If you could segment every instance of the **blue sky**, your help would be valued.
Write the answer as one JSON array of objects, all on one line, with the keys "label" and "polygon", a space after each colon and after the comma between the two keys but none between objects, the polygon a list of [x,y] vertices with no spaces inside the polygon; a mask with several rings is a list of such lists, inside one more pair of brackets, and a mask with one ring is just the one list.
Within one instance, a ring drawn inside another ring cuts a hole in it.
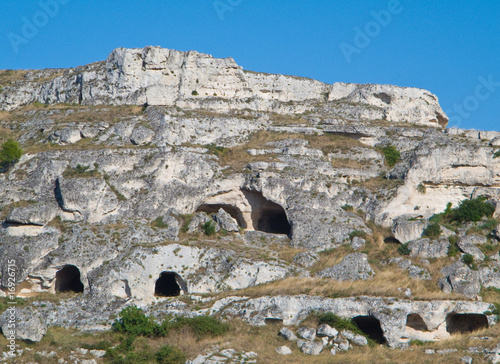
[{"label": "blue sky", "polygon": [[195,50],[219,57],[232,57],[247,70],[286,74],[310,77],[325,82],[383,83],[428,89],[439,97],[441,105],[451,118],[450,126],[488,130],[500,130],[500,0],[342,0],[293,0],[281,1],[259,0],[86,0],[3,0],[0,18],[0,69],[26,69],[72,67],[104,59],[115,47],[141,47],[153,45],[182,50]]}]

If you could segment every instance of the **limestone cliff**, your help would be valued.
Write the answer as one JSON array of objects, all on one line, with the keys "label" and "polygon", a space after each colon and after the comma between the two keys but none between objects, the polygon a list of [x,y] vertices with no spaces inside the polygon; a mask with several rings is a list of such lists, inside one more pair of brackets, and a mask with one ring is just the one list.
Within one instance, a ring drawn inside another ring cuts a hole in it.
[{"label": "limestone cliff", "polygon": [[[173,313],[188,315],[207,313],[240,317],[258,326],[272,318],[294,325],[308,314],[307,307],[334,312],[344,317],[369,316],[378,319],[390,346],[403,346],[412,339],[443,337],[449,315],[482,314],[487,327],[495,322],[492,305],[455,299],[478,299],[482,288],[500,288],[499,256],[500,162],[497,143],[500,133],[445,129],[448,120],[436,97],[426,90],[385,85],[329,84],[303,78],[245,71],[231,59],[217,59],[205,54],[148,47],[141,49],[115,49],[105,61],[71,69],[0,72],[0,140],[17,139],[25,151],[20,161],[0,172],[0,239],[1,295],[7,295],[7,261],[15,258],[17,293],[22,296],[72,291],[79,293],[63,305],[40,309],[49,325],[75,326],[94,329],[125,305],[133,303],[151,310],[155,302],[164,302]],[[439,233],[429,236],[423,231],[436,221],[430,217],[478,197],[496,210],[478,221],[466,222],[459,226],[439,220]],[[384,296],[363,298],[363,304],[345,296],[337,301],[321,297],[335,294],[324,287],[325,279],[346,296]],[[404,321],[413,314],[422,316],[428,328],[426,335]],[[211,302],[212,307],[201,311],[175,301],[181,295],[195,302]],[[221,297],[228,292],[241,296],[252,287],[264,297],[254,299]],[[366,280],[377,282],[368,289],[354,285],[346,291],[342,282],[356,282]],[[411,299],[411,289],[422,289],[416,295],[431,296],[433,304]],[[278,284],[280,296],[275,299],[265,295]],[[386,292],[379,290],[387,277],[392,277]],[[430,281],[427,292],[415,281]],[[474,256],[474,263],[462,258],[466,255]],[[103,308],[95,318],[95,306]],[[428,315],[430,306],[438,317]],[[295,296],[313,291],[312,296]]]}]

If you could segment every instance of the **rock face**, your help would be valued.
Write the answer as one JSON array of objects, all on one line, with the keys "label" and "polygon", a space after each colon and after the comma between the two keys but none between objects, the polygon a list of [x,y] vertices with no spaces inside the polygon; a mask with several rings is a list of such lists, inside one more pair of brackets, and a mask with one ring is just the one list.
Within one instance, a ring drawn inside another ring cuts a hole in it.
[{"label": "rock face", "polygon": [[[419,320],[424,322],[425,328],[420,327],[412,334],[419,335],[427,331],[434,332],[442,338],[450,335],[446,330],[446,324],[452,324],[448,315],[453,314],[478,314],[487,316],[493,305],[481,302],[453,301],[418,301],[386,299],[370,297],[340,298],[333,299],[301,295],[302,296],[269,296],[252,299],[246,299],[231,303],[223,309],[222,313],[228,317],[237,317],[256,325],[265,325],[265,321],[271,312],[273,318],[282,318],[284,325],[296,325],[311,312],[331,312],[344,318],[361,317],[372,318],[372,330],[378,328],[389,345],[393,347],[403,346],[409,341],[408,336],[407,323],[412,314],[419,316]],[[357,338],[359,345],[364,345],[364,340]],[[494,322],[493,316],[489,316],[489,321]],[[302,345],[306,340],[301,341]]]},{"label": "rock face", "polygon": [[[305,101],[329,101],[347,100],[351,105],[342,111],[350,116],[371,120],[384,118],[392,122],[408,121],[424,125],[445,126],[448,120],[438,103],[436,97],[424,90],[383,85],[362,85],[339,83],[329,85],[313,80],[288,76],[246,72],[231,58],[219,59],[193,51],[184,52],[156,47],[147,47],[143,49],[128,49],[120,48],[113,51],[105,61],[57,73],[48,80],[39,82],[23,81],[0,92],[0,107],[5,110],[11,110],[22,105],[36,101],[42,103],[78,103],[86,105],[121,104],[178,106],[188,108],[198,107],[203,104],[213,110],[229,111],[227,100],[234,100],[237,109],[249,108],[257,111],[281,108],[279,104],[292,101],[301,104],[291,109],[306,111]],[[139,143],[148,139],[148,132],[137,131],[132,138]],[[358,103],[369,107],[356,107]]]},{"label": "rock face", "polygon": [[374,273],[368,262],[366,254],[360,253],[355,253],[346,256],[341,262],[333,267],[324,270],[318,273],[318,276],[324,278],[330,278],[341,281],[350,280],[364,280],[372,278]]},{"label": "rock face", "polygon": [[[417,302],[377,297],[327,299],[313,296],[281,296],[250,299],[230,296],[209,305],[213,293],[249,289],[253,297],[276,287],[299,293],[314,291],[313,283],[336,280],[349,287],[377,284],[393,271],[417,280],[427,280],[435,291],[476,299],[482,286],[500,288],[496,242],[500,237],[493,220],[485,219],[449,230],[442,226],[440,237],[421,238],[431,216],[470,198],[483,197],[496,208],[492,218],[500,215],[500,158],[496,158],[498,133],[445,129],[447,118],[434,95],[424,90],[386,85],[328,84],[304,78],[245,71],[231,59],[217,59],[205,54],[149,47],[142,49],[115,49],[105,61],[67,70],[21,71],[0,79],[0,135],[17,139],[26,152],[18,162],[0,171],[0,296],[7,296],[9,261],[15,260],[17,293],[24,296],[72,291],[76,296],[58,303],[31,304],[21,312],[29,323],[21,338],[38,341],[47,325],[82,328],[90,331],[108,324],[123,306],[134,304],[154,313],[191,316],[208,313],[239,317],[257,326],[270,321],[297,324],[313,310],[357,318],[370,325],[377,319],[384,339],[392,346],[404,346],[411,337],[421,339],[424,331],[406,329],[407,316],[418,312],[433,338],[440,338],[448,314],[483,314],[490,308],[487,303],[446,301]],[[335,337],[335,353],[364,343],[363,338],[341,336],[324,326],[319,332],[301,335],[300,350],[315,355]],[[411,290],[391,277],[390,288],[401,297],[411,296]],[[457,255],[461,252],[473,255],[480,266],[462,264]],[[400,152],[395,164],[390,166],[386,154],[388,145]],[[298,340],[294,333],[281,329],[286,340]],[[184,301],[208,304],[197,310]],[[310,338],[314,334],[322,337],[321,342]]]},{"label": "rock face", "polygon": [[7,309],[0,317],[0,326],[5,337],[10,338],[13,330],[15,339],[32,341],[33,342],[37,342],[41,340],[47,331],[47,324],[41,314],[35,309],[31,307],[19,308],[12,307],[15,309]]}]

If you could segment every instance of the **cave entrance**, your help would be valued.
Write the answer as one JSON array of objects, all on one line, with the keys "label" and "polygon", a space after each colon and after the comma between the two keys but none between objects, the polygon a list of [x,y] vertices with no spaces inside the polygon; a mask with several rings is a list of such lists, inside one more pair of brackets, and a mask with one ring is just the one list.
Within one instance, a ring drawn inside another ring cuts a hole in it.
[{"label": "cave entrance", "polygon": [[68,292],[70,291],[78,293],[83,293],[84,289],[83,283],[81,281],[81,277],[80,270],[76,266],[72,265],[66,265],[56,273],[55,288],[55,292]]},{"label": "cave entrance", "polygon": [[234,205],[226,204],[201,204],[196,210],[196,212],[204,212],[209,215],[216,214],[219,210],[221,208],[237,221],[238,225],[243,228],[247,228],[247,225],[245,221],[242,213],[240,209]]},{"label": "cave entrance", "polygon": [[351,319],[358,326],[360,330],[364,333],[372,340],[380,344],[386,344],[386,340],[383,334],[383,331],[380,324],[379,320],[371,316],[358,316]]},{"label": "cave entrance", "polygon": [[485,328],[489,328],[487,317],[483,314],[463,314],[449,313],[446,318],[447,330],[450,334],[459,333],[468,333]]},{"label": "cave entrance", "polygon": [[158,297],[172,297],[179,296],[182,292],[187,293],[187,285],[180,275],[174,272],[162,272],[157,280],[155,284],[155,291],[154,295]]},{"label": "cave entrance", "polygon": [[282,206],[266,199],[260,192],[254,191],[242,190],[245,196],[250,204],[252,209],[251,216],[253,228],[256,230],[268,233],[291,235],[292,229],[287,217],[285,210]]},{"label": "cave entrance", "polygon": [[415,330],[424,331],[428,331],[427,325],[425,323],[421,316],[417,314],[409,314],[407,317],[406,326],[411,328]]}]

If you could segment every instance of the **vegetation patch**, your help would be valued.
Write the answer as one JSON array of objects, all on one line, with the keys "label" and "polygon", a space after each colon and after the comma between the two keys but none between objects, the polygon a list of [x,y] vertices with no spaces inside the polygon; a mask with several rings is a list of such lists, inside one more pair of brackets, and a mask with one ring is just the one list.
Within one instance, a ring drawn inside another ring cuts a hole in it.
[{"label": "vegetation patch", "polygon": [[76,164],[78,165],[74,168],[73,168],[68,165],[66,169],[63,173],[63,177],[66,178],[89,178],[102,176],[101,175],[96,166],[96,168],[91,170],[89,166],[83,166],[79,164]]},{"label": "vegetation patch", "polygon": [[384,156],[386,162],[388,166],[392,168],[396,165],[400,158],[400,153],[392,144],[381,149],[382,152]]},{"label": "vegetation patch", "polygon": [[3,143],[0,149],[0,170],[5,170],[14,164],[22,157],[23,151],[21,147],[18,142],[11,139],[9,139]]},{"label": "vegetation patch", "polygon": [[442,232],[440,225],[436,223],[432,223],[424,229],[422,233],[422,237],[427,237],[433,239],[434,239],[440,236]]},{"label": "vegetation patch", "polygon": [[169,225],[162,220],[164,219],[160,216],[161,217],[158,217],[154,220],[151,222],[151,226],[154,227],[160,228],[161,229],[165,229],[169,227]]}]

